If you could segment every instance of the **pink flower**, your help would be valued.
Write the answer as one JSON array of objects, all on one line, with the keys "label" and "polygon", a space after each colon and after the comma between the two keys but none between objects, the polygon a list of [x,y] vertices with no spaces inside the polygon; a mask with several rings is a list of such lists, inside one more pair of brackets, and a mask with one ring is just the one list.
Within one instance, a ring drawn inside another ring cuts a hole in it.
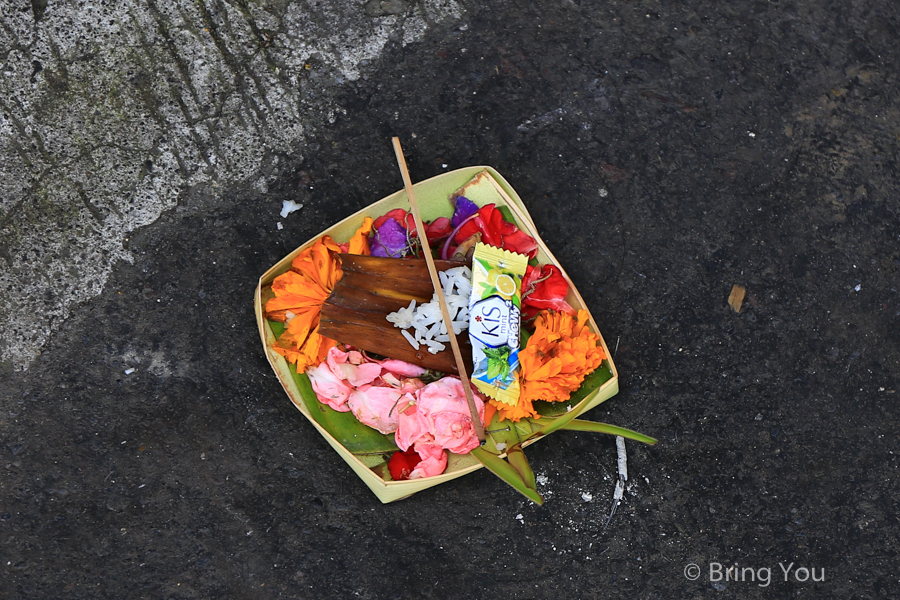
[{"label": "pink flower", "polygon": [[400,377],[421,377],[426,371],[426,369],[417,365],[396,359],[388,359],[380,363],[382,369]]},{"label": "pink flower", "polygon": [[[422,388],[417,394],[417,406],[437,444],[451,452],[458,454],[464,454],[479,446],[479,443],[461,381],[457,378],[446,377]],[[475,395],[475,403],[479,418],[483,419],[484,403]]]},{"label": "pink flower", "polygon": [[411,378],[399,380],[395,378],[389,373],[385,373],[383,376],[383,381],[400,390],[401,392],[415,396],[415,393],[427,385],[417,378]]},{"label": "pink flower", "polygon": [[402,410],[399,416],[398,427],[395,433],[395,442],[401,450],[406,451],[413,447],[417,440],[424,439],[427,441],[433,441],[434,437],[428,431],[426,425],[419,412],[416,405],[412,405]]},{"label": "pink flower", "polygon": [[326,359],[326,363],[333,374],[345,380],[354,387],[370,383],[381,375],[381,364],[367,362],[361,353],[356,351],[344,352],[337,347],[333,347],[329,351]]},{"label": "pink flower", "polygon": [[[340,412],[351,411],[358,421],[385,434],[394,433],[397,445],[405,454],[395,453],[389,466],[394,480],[407,474],[410,479],[439,475],[446,469],[448,458],[447,451],[459,454],[466,453],[479,445],[461,381],[457,378],[447,377],[426,385],[418,377],[426,371],[412,364],[396,360],[373,362],[357,351],[346,352],[336,347],[330,349],[325,361],[306,371],[319,401]],[[484,402],[476,395],[475,400],[479,417],[483,422]],[[416,463],[407,455],[413,451],[422,459]]]},{"label": "pink flower", "polygon": [[358,351],[343,351],[336,346],[329,350],[324,362],[306,371],[318,399],[338,412],[353,411],[359,421],[384,433],[395,432],[399,408],[408,404],[412,396],[392,411],[395,402],[401,395],[414,393],[425,385],[416,377],[425,373],[425,369],[399,360],[388,360],[374,363]]},{"label": "pink flower", "polygon": [[353,389],[342,377],[333,373],[326,361],[319,365],[307,370],[306,373],[319,400],[338,412],[347,412],[351,409],[347,405],[347,401]]},{"label": "pink flower", "polygon": [[400,411],[415,400],[412,396],[392,387],[369,385],[362,385],[351,393],[347,403],[354,416],[362,423],[379,431],[384,434],[394,433],[397,429]]},{"label": "pink flower", "polygon": [[[405,450],[419,442],[432,443],[453,453],[465,454],[479,445],[461,382],[458,378],[446,377],[419,389],[416,394],[416,405],[408,408],[401,413],[395,438],[398,447]],[[476,396],[475,401],[479,416],[483,419],[484,405],[481,399]]]},{"label": "pink flower", "polygon": [[417,479],[441,474],[446,468],[448,459],[447,452],[440,446],[432,443],[420,442],[415,445],[415,450],[419,455],[421,460],[410,473],[408,479]]}]

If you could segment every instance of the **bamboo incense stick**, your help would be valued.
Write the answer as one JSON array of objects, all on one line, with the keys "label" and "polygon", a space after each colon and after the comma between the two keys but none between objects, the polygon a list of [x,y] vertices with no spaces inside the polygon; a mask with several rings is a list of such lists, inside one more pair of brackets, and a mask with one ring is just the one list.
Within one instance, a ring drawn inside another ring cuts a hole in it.
[{"label": "bamboo incense stick", "polygon": [[477,437],[482,444],[486,441],[484,428],[476,407],[470,381],[452,325],[452,320],[444,297],[443,290],[428,244],[426,230],[421,217],[402,148],[398,137],[393,137],[392,142],[408,198],[421,245],[431,279],[441,308],[442,316],[448,332],[448,336],[455,359]]}]

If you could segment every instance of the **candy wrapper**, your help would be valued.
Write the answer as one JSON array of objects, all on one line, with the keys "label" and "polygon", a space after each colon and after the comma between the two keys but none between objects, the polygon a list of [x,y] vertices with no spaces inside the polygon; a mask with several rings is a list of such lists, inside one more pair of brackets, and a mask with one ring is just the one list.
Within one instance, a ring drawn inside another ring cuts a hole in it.
[{"label": "candy wrapper", "polygon": [[473,351],[474,370],[472,374],[473,383],[483,394],[509,405],[515,405],[518,400],[520,388],[518,380],[519,362],[518,358],[521,302],[521,284],[528,262],[527,256],[479,243],[475,247],[472,268],[472,283],[469,307],[469,333]]}]

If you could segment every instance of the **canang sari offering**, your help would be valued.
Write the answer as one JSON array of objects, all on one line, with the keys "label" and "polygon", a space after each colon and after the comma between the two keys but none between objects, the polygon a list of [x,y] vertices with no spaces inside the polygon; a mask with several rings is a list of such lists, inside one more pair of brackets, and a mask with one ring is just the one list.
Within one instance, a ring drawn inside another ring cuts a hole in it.
[{"label": "canang sari offering", "polygon": [[[419,240],[404,190],[382,199],[309,240],[263,275],[256,290],[256,315],[266,355],[292,402],[383,502],[391,502],[485,466],[533,502],[543,502],[523,448],[560,428],[617,435],[652,444],[656,440],[627,429],[576,418],[618,392],[618,375],[604,340],[574,285],[540,238],[526,208],[509,184],[490,167],[471,167],[447,173],[414,185],[428,239]],[[447,359],[451,334],[474,361],[466,369],[473,382],[475,410],[487,435],[480,444],[455,363]],[[424,252],[431,253],[441,274],[441,291],[435,291],[422,266]],[[435,294],[443,293],[453,322],[444,324]],[[501,326],[489,320],[503,314],[503,341],[494,343]]]}]

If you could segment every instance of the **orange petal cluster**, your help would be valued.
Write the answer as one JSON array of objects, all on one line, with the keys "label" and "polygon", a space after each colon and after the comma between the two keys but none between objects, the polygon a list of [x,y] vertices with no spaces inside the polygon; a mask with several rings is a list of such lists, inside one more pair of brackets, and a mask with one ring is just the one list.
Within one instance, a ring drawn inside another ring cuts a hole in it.
[{"label": "orange petal cluster", "polygon": [[356,232],[352,238],[346,243],[340,245],[341,252],[350,254],[367,256],[370,255],[370,250],[368,238],[373,229],[373,219],[370,217],[365,217],[363,224]]},{"label": "orange petal cluster", "polygon": [[535,332],[529,339],[525,348],[519,352],[521,394],[516,406],[497,405],[502,420],[507,419],[514,421],[537,415],[532,403],[536,400],[556,402],[568,400],[572,392],[580,387],[585,377],[599,367],[606,355],[602,347],[598,345],[599,337],[587,327],[589,312],[581,310],[575,315],[563,312],[541,311],[534,321]]},{"label": "orange petal cluster", "polygon": [[289,363],[296,364],[296,371],[300,373],[324,361],[330,348],[336,346],[337,342],[319,334],[318,330],[321,307],[342,275],[338,253],[343,250],[353,254],[369,254],[368,237],[373,221],[367,217],[365,222],[347,244],[339,245],[329,236],[325,236],[295,257],[289,270],[273,279],[272,288],[275,297],[268,300],[265,307],[267,318],[276,321],[286,322],[286,329],[273,344],[273,350],[284,356]]}]

